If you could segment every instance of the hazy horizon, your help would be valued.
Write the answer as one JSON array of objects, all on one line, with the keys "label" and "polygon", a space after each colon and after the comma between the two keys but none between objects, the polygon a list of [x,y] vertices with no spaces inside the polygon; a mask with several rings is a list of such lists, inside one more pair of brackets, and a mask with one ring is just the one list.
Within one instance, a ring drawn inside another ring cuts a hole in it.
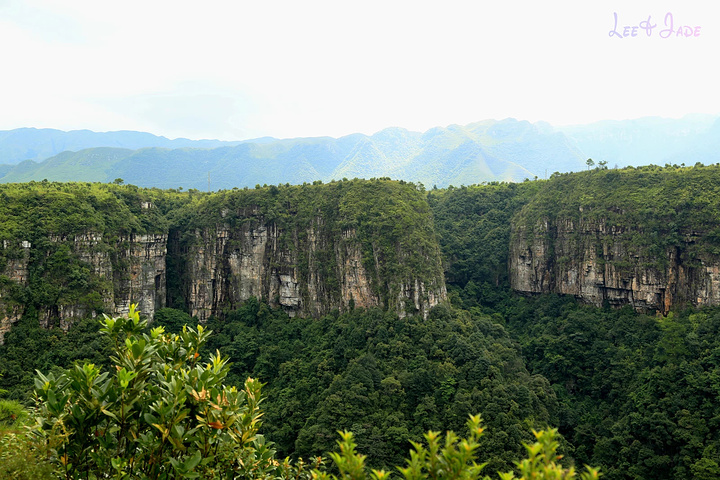
[{"label": "hazy horizon", "polygon": [[[693,112],[720,114],[720,97],[714,94],[720,75],[712,60],[720,40],[720,4],[644,0],[627,5],[559,0],[540,3],[523,0],[504,2],[460,0],[443,3],[396,1],[333,2],[325,1],[256,3],[224,0],[202,5],[186,2],[128,0],[120,6],[91,1],[0,0],[0,41],[6,46],[5,73],[0,79],[1,130],[30,126],[63,130],[142,131],[169,138],[243,140],[257,138],[340,137],[353,133],[370,134],[394,126],[421,132],[440,125],[463,125],[489,118],[512,118],[561,126],[655,116],[678,118]],[[669,20],[674,35],[664,35]]]},{"label": "hazy horizon", "polygon": [[633,121],[653,118],[665,120],[680,120],[690,117],[700,117],[716,119],[720,118],[720,114],[700,113],[689,113],[675,117],[663,116],[647,116],[619,119],[607,118],[585,123],[565,124],[554,124],[545,120],[531,121],[519,118],[509,117],[499,119],[489,118],[475,121],[465,124],[453,123],[445,125],[436,125],[424,130],[416,130],[397,125],[388,126],[372,132],[352,132],[341,136],[323,135],[316,135],[308,137],[274,137],[268,136],[239,139],[211,138],[168,137],[154,132],[124,129],[120,130],[107,130],[101,131],[83,128],[68,130],[52,127],[21,126],[0,131],[8,131],[25,129],[46,130],[55,130],[67,133],[87,131],[97,133],[132,132],[145,133],[171,140],[213,141],[230,142],[243,142],[262,139],[287,140],[302,138],[331,138],[335,139],[358,134],[372,136],[388,129],[400,129],[418,133],[424,133],[435,128],[442,128],[446,129],[455,126],[466,127],[473,124],[487,122],[499,122],[510,120],[521,122],[526,121],[534,125],[541,124],[548,124],[555,128],[560,129],[591,125],[596,123]]}]

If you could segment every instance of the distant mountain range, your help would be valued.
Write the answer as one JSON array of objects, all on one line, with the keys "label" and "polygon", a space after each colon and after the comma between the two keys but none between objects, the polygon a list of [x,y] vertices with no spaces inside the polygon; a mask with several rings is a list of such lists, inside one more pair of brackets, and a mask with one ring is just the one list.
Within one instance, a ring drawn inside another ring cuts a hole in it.
[{"label": "distant mountain range", "polygon": [[239,142],[208,140],[169,139],[142,132],[124,131],[100,133],[85,130],[65,132],[59,130],[26,128],[0,132],[0,183],[37,180],[110,182],[117,178],[144,187],[209,189],[216,190],[260,184],[298,183],[345,178],[387,177],[443,187],[474,184],[486,181],[521,181],[527,178],[542,178],[556,172],[584,170],[586,158],[606,161],[609,167],[633,165],[676,163],[715,163],[720,161],[720,118],[707,115],[689,115],[681,119],[643,118],[635,120],[609,121],[570,127],[555,127],[545,122],[532,123],[512,119],[483,121],[463,126],[437,127],[422,133],[399,128],[388,128],[373,135],[353,134],[339,138],[321,137],[278,140],[270,137]]}]

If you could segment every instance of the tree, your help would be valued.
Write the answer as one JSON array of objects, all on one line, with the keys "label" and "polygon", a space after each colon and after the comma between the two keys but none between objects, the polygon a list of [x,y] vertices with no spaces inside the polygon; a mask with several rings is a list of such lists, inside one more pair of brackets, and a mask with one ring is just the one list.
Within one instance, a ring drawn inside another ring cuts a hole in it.
[{"label": "tree", "polygon": [[228,372],[228,360],[216,354],[205,364],[200,363],[199,351],[211,333],[199,325],[197,329],[185,328],[178,334],[166,334],[161,326],[146,332],[147,325],[133,305],[126,317],[103,318],[101,332],[111,338],[115,346],[112,372],[102,372],[93,364],[78,365],[58,375],[38,373],[35,384],[39,405],[36,432],[55,446],[55,456],[66,478],[103,478],[111,471],[119,478],[232,478],[238,475],[261,478],[265,471],[277,467],[270,462],[274,453],[257,430],[260,424],[260,382],[249,377],[242,390],[222,384]]},{"label": "tree", "polygon": [[586,162],[586,164],[588,168],[588,170],[594,166],[595,164],[595,162],[590,158],[588,158]]},{"label": "tree", "polygon": [[[479,415],[470,417],[467,423],[469,430],[469,436],[463,439],[459,438],[452,432],[447,432],[443,442],[439,432],[429,432],[424,435],[427,446],[414,442],[406,468],[397,468],[404,480],[453,480],[457,479],[470,480],[480,479],[481,472],[486,464],[477,464],[477,451],[480,445],[479,440],[484,431]],[[570,480],[578,478],[574,468],[565,468],[558,463],[561,458],[557,453],[557,430],[534,432],[536,442],[526,446],[528,457],[516,464],[521,477],[517,477],[511,472],[498,474],[502,480]],[[356,452],[356,445],[351,432],[340,432],[341,438],[338,442],[340,453],[332,452],[330,456],[340,473],[340,480],[385,480],[391,478],[391,474],[383,470],[372,470],[369,475],[365,466],[365,456]],[[579,475],[579,480],[596,480],[601,475],[597,469],[586,467],[586,471]],[[313,476],[315,480],[338,480],[338,476],[315,470]],[[490,476],[483,476],[482,480],[490,480]]]}]

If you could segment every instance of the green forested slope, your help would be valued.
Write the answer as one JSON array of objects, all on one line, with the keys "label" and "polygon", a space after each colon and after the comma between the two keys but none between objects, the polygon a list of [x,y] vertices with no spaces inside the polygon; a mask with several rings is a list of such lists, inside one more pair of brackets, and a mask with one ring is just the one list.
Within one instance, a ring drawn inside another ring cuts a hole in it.
[{"label": "green forested slope", "polygon": [[[521,442],[532,441],[531,428],[544,428],[557,423],[557,400],[546,378],[527,372],[517,345],[493,317],[436,307],[426,321],[419,317],[399,318],[394,314],[376,309],[329,315],[319,319],[295,318],[252,299],[224,320],[211,320],[207,325],[212,331],[206,354],[218,350],[232,359],[229,380],[239,385],[249,374],[267,383],[263,432],[275,443],[280,455],[319,456],[334,448],[338,429],[353,430],[362,452],[371,455],[370,464],[376,467],[400,464],[409,449],[409,440],[421,440],[423,431],[454,428],[462,432],[469,413],[482,413],[487,430],[482,440],[482,458],[490,461],[490,468],[506,471],[524,454]],[[17,323],[1,347],[0,386],[9,390],[12,397],[26,402],[35,368],[46,372],[81,359],[101,365],[107,365],[108,339],[97,337],[97,320],[80,321],[66,334],[59,329],[45,330],[29,319]],[[159,310],[155,325],[165,325],[172,332],[191,318],[178,310]]]},{"label": "green forested slope", "polygon": [[[563,437],[562,450],[567,462],[600,466],[607,479],[712,479],[720,477],[720,308],[676,310],[666,317],[640,315],[628,309],[599,309],[578,304],[574,299],[554,296],[519,297],[508,290],[507,263],[511,219],[532,223],[532,215],[573,214],[583,205],[583,214],[641,226],[646,231],[695,228],[711,239],[696,247],[712,255],[712,227],[718,212],[714,192],[719,167],[596,170],[535,183],[483,185],[426,192],[428,201],[417,204],[417,186],[367,182],[298,187],[281,187],[203,195],[196,192],[170,195],[157,221],[203,227],[221,220],[222,206],[256,204],[278,221],[291,225],[313,210],[286,211],[283,206],[305,197],[302,203],[322,209],[336,202],[349,201],[335,221],[338,231],[350,226],[368,225],[367,238],[402,229],[401,213],[376,222],[377,208],[433,215],[434,232],[440,243],[451,302],[434,308],[426,321],[412,315],[401,319],[391,312],[361,309],[314,318],[293,318],[254,299],[207,325],[214,331],[207,348],[231,356],[231,380],[237,384],[250,374],[267,383],[263,431],[283,455],[318,456],[334,447],[337,428],[354,430],[360,449],[373,465],[397,464],[424,429],[462,429],[467,413],[481,413],[488,428],[482,442],[481,458],[491,460],[492,471],[510,469],[522,453],[518,442],[531,440],[531,427],[558,426]],[[9,396],[26,401],[34,367],[47,371],[83,358],[102,364],[109,345],[97,338],[94,320],[80,321],[67,332],[40,329],[30,316],[17,323],[0,348],[0,387],[10,391]],[[157,312],[156,322],[174,330],[193,320],[180,310],[166,309]],[[150,191],[132,192],[132,187],[91,187],[117,195],[156,195]],[[421,257],[405,263],[393,256],[391,269],[423,268]],[[355,196],[339,195],[344,188],[355,189]],[[93,222],[93,215],[82,214],[83,221]],[[118,212],[117,221],[131,221]],[[624,214],[615,210],[622,203]]]},{"label": "green forested slope", "polygon": [[490,287],[508,287],[507,270],[511,220],[518,210],[535,196],[544,182],[525,182],[520,184],[512,183],[495,183],[442,190],[434,189],[428,193],[428,201],[433,211],[436,228],[443,254],[447,282],[453,285],[465,286],[469,281],[486,289]]},{"label": "green forested slope", "polygon": [[395,465],[407,452],[408,439],[419,439],[425,430],[462,429],[470,412],[481,412],[489,429],[482,445],[494,468],[508,469],[521,453],[520,442],[530,440],[530,429],[554,423],[555,397],[544,377],[528,375],[515,345],[501,326],[488,317],[436,307],[426,321],[418,317],[399,319],[393,314],[376,310],[356,310],[347,314],[326,316],[321,319],[290,319],[256,302],[249,302],[225,321],[208,324],[217,333],[208,345],[237,359],[232,371],[238,380],[250,374],[268,381],[266,432],[283,454],[294,453],[306,457],[330,450],[335,444],[337,429],[353,430],[362,452],[370,455],[373,465]]},{"label": "green forested slope", "polygon": [[581,306],[569,299],[546,297],[531,301],[520,300],[507,308],[508,328],[520,343],[529,371],[549,379],[558,398],[559,427],[572,449],[572,455],[577,462],[601,466],[607,479],[710,479],[720,477],[720,402],[720,360],[720,309],[686,310],[663,317],[649,317],[637,314],[628,309],[604,310]]}]

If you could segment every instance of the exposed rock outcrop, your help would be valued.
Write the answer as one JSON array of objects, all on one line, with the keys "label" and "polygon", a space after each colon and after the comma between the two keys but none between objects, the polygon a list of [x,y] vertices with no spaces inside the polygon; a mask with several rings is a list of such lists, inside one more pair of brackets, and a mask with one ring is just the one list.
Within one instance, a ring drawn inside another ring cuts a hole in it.
[{"label": "exposed rock outcrop", "polygon": [[131,304],[135,303],[143,314],[151,318],[157,309],[165,307],[166,301],[166,276],[167,234],[150,234],[132,235],[121,237],[118,242],[116,265],[126,265],[126,268],[114,267],[113,272],[114,288],[113,311],[117,314],[127,313]]},{"label": "exposed rock outcrop", "polygon": [[[38,305],[38,320],[43,327],[58,326],[66,330],[75,319],[95,315],[99,306],[103,311],[114,314],[126,313],[131,303],[137,303],[141,312],[152,318],[156,309],[164,307],[166,299],[166,281],[165,277],[167,242],[167,234],[145,235],[123,235],[107,240],[100,233],[88,232],[79,235],[50,235],[47,239],[54,245],[69,245],[73,258],[89,268],[91,278],[85,280],[94,284],[85,292],[77,292],[69,298],[61,298],[49,305]],[[0,274],[6,278],[4,287],[0,289],[0,344],[12,324],[20,318],[24,310],[24,306],[11,298],[10,289],[27,288],[31,243],[24,240],[21,244],[21,255],[6,259],[6,266]],[[97,293],[99,304],[90,304],[82,294]]]},{"label": "exposed rock outcrop", "polygon": [[596,220],[559,218],[554,220],[542,219],[532,228],[526,225],[513,225],[509,264],[511,287],[519,292],[568,294],[599,307],[606,303],[615,306],[629,305],[641,312],[657,311],[665,314],[674,305],[720,305],[720,263],[708,255],[691,254],[689,250],[700,238],[699,232],[684,232],[682,244],[652,249],[632,241],[649,233]]},{"label": "exposed rock outcrop", "polygon": [[[0,278],[4,284],[0,284],[0,344],[2,344],[4,339],[4,335],[9,331],[13,323],[20,319],[23,310],[22,305],[12,298],[12,293],[10,290],[14,287],[26,285],[28,280],[28,269],[29,253],[31,246],[30,242],[21,240],[19,253],[12,257],[6,259],[5,268],[0,271]],[[10,246],[8,241],[4,240],[1,245],[4,252]]]},{"label": "exposed rock outcrop", "polygon": [[185,271],[180,276],[186,279],[184,295],[190,314],[205,322],[210,316],[236,309],[244,301],[253,296],[267,301],[272,306],[281,307],[291,315],[306,315],[319,316],[336,309],[343,311],[356,307],[363,308],[378,306],[395,310],[402,316],[409,309],[426,316],[430,308],[446,298],[445,282],[440,279],[432,289],[418,279],[412,279],[408,285],[400,285],[398,296],[386,305],[378,289],[382,287],[383,279],[373,278],[368,271],[355,230],[345,230],[337,239],[322,234],[323,218],[315,218],[306,231],[283,231],[272,223],[267,223],[260,217],[252,217],[235,228],[225,225],[194,231],[194,238],[184,249],[187,258]]}]

